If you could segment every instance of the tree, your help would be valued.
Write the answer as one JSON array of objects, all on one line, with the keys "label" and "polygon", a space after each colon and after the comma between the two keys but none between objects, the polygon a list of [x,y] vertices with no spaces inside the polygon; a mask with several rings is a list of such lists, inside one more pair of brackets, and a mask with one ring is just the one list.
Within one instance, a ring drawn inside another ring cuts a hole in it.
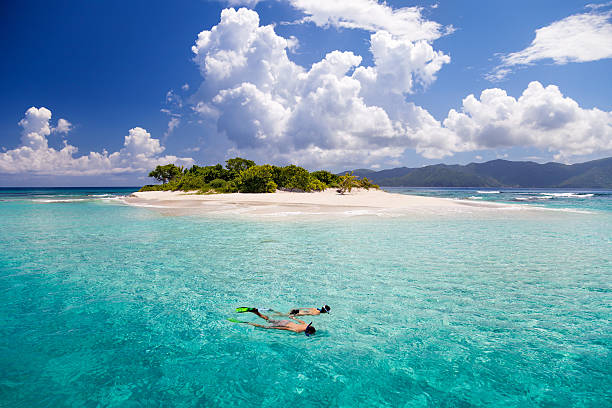
[{"label": "tree", "polygon": [[357,177],[353,175],[353,171],[340,177],[339,185],[339,189],[337,190],[340,194],[344,194],[348,191],[350,193],[353,187],[358,187],[358,185],[356,181]]},{"label": "tree", "polygon": [[323,183],[329,186],[339,183],[340,178],[341,177],[337,175],[325,170],[318,170],[320,171],[315,171],[311,173],[311,176],[317,179]]},{"label": "tree", "polygon": [[279,188],[294,189],[305,191],[310,191],[309,187],[311,180],[309,172],[305,169],[301,167],[294,165],[290,165],[284,167],[280,169],[280,173],[278,176],[278,180],[275,180]]},{"label": "tree", "polygon": [[256,165],[254,161],[241,158],[237,157],[232,159],[228,159],[226,162],[226,168],[229,172],[230,180],[239,177],[241,173],[252,167]]},{"label": "tree", "polygon": [[221,164],[219,164],[212,166],[208,166],[202,167],[195,165],[186,172],[202,178],[204,183],[209,183],[216,179],[222,179],[227,181],[231,180],[230,171],[224,168]]},{"label": "tree", "polygon": [[154,170],[150,172],[148,176],[154,178],[159,181],[160,181],[164,184],[182,175],[183,171],[183,167],[178,167],[173,164],[169,164],[162,166],[158,165]]},{"label": "tree", "polygon": [[271,193],[276,191],[277,185],[273,179],[273,170],[271,165],[263,165],[259,166],[251,166],[242,173],[240,177],[240,192],[249,193]]}]

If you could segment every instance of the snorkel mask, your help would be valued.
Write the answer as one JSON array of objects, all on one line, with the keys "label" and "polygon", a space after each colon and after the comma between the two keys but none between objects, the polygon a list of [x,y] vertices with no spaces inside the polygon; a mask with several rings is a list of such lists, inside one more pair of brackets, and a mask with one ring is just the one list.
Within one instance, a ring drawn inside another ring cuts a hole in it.
[{"label": "snorkel mask", "polygon": [[320,313],[330,313],[330,307],[327,305],[325,305],[319,309],[316,309],[320,311]]},{"label": "snorkel mask", "polygon": [[[308,331],[310,327],[311,329],[312,322],[310,322],[307,326],[304,332],[307,337],[315,333],[309,333]],[[314,331],[314,328],[313,329]]]}]

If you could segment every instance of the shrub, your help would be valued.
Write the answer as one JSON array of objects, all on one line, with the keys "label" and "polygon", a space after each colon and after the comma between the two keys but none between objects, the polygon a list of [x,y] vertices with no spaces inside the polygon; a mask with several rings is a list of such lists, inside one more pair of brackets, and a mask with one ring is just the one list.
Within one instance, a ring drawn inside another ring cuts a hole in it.
[{"label": "shrub", "polygon": [[280,169],[280,173],[276,182],[279,188],[292,189],[296,189],[304,191],[310,191],[309,187],[311,180],[309,172],[305,169],[301,167],[293,165],[289,165]]},{"label": "shrub", "polygon": [[137,191],[143,192],[150,191],[160,191],[161,189],[161,185],[146,185],[144,186]]},{"label": "shrub", "polygon": [[195,165],[186,172],[188,174],[196,175],[202,178],[204,183],[209,183],[216,179],[222,179],[228,181],[231,179],[230,171],[225,169],[221,164],[218,164],[213,166],[208,166],[202,167]]},{"label": "shrub", "polygon": [[240,183],[240,179],[238,179],[227,182],[224,188],[220,189],[219,192],[224,193],[235,193],[239,191],[238,187]]},{"label": "shrub", "polygon": [[340,177],[339,185],[339,189],[337,191],[341,194],[348,192],[346,191],[351,192],[352,188],[357,187],[358,187],[356,179],[357,177],[352,174],[354,173],[350,172]]},{"label": "shrub", "polygon": [[276,192],[277,184],[273,181],[272,166],[268,165],[262,165],[260,166],[254,166],[250,167],[241,174],[240,179],[241,180],[239,188],[240,192],[249,193],[259,193]]},{"label": "shrub", "polygon": [[192,173],[188,173],[183,175],[180,179],[176,180],[176,189],[184,191],[188,191],[197,190],[201,189],[206,183],[200,175]]},{"label": "shrub", "polygon": [[378,185],[374,184],[369,180],[365,177],[363,179],[359,180],[356,181],[356,186],[360,188],[365,188],[363,189],[369,190],[370,188],[375,189],[380,189],[380,187]]},{"label": "shrub", "polygon": [[325,170],[320,170],[311,173],[311,176],[317,179],[323,183],[329,186],[336,185],[338,184],[340,180],[340,176],[337,175]]},{"label": "shrub", "polygon": [[198,192],[200,194],[204,194],[208,193],[212,190],[213,190],[211,186],[209,184],[205,184]]},{"label": "shrub", "polygon": [[214,179],[209,183],[210,187],[211,187],[217,190],[221,190],[225,188],[228,183],[226,180],[220,179]]},{"label": "shrub", "polygon": [[325,190],[328,186],[319,180],[319,179],[312,177],[310,183],[308,187],[308,191],[321,191]]}]

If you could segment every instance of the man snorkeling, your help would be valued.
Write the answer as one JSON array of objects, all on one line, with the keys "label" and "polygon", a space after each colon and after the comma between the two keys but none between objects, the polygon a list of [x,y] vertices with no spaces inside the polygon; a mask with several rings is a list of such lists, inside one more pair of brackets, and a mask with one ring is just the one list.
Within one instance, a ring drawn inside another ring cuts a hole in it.
[{"label": "man snorkeling", "polygon": [[325,305],[320,308],[302,308],[292,309],[289,313],[289,315],[298,316],[311,316],[323,314],[328,313],[330,313],[330,307],[327,305]]},{"label": "man snorkeling", "polygon": [[291,316],[288,317],[296,322],[289,320],[274,320],[265,315],[261,314],[257,308],[248,308],[238,308],[237,311],[241,313],[248,312],[253,313],[267,321],[268,325],[263,325],[255,323],[241,321],[234,319],[228,319],[231,321],[237,323],[243,323],[262,328],[269,329],[286,330],[298,333],[303,333],[307,336],[314,334],[317,330],[312,326],[312,322],[308,324]]}]

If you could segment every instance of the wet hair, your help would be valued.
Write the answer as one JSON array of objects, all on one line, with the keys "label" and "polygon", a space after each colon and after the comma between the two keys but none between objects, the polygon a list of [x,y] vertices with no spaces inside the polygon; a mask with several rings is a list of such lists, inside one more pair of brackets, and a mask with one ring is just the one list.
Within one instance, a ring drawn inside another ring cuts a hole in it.
[{"label": "wet hair", "polygon": [[312,325],[312,323],[306,327],[305,332],[306,335],[311,335],[315,333],[316,331],[316,330]]},{"label": "wet hair", "polygon": [[327,305],[325,305],[324,308],[326,311],[327,312],[329,312],[331,308]]}]

